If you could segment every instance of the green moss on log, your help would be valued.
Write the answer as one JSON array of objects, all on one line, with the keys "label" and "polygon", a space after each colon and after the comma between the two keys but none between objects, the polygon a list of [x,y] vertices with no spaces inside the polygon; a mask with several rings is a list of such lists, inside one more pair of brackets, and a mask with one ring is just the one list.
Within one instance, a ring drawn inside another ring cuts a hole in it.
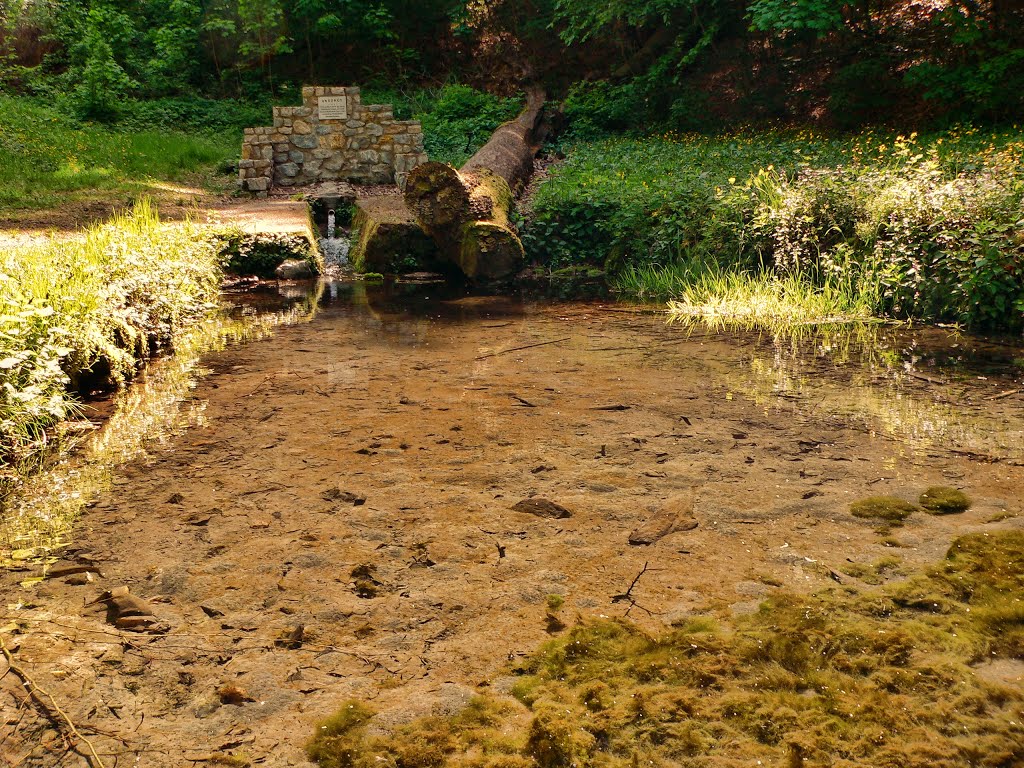
[{"label": "green moss on log", "polygon": [[436,245],[427,234],[423,232],[401,198],[397,196],[381,196],[357,200],[353,226],[353,243],[349,256],[350,263],[356,271],[390,273],[421,270],[430,271],[437,269],[439,259]]}]

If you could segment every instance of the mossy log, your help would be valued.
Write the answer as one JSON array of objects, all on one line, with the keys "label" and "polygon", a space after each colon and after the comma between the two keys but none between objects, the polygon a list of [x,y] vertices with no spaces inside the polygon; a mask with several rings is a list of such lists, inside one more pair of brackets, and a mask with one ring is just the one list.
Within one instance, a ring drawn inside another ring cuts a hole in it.
[{"label": "mossy log", "polygon": [[416,168],[410,173],[405,190],[405,200],[420,226],[436,243],[443,258],[456,265],[468,278],[497,279],[509,276],[520,266],[524,256],[522,244],[508,221],[515,193],[530,176],[534,158],[542,141],[541,119],[545,98],[543,91],[537,89],[530,91],[526,107],[517,118],[500,126],[485,145],[459,170],[438,162],[430,162]]},{"label": "mossy log", "polygon": [[441,263],[436,245],[421,229],[401,197],[394,195],[362,198],[356,201],[352,227],[353,237],[349,260],[354,269],[360,272],[393,273],[407,271],[436,271]]}]

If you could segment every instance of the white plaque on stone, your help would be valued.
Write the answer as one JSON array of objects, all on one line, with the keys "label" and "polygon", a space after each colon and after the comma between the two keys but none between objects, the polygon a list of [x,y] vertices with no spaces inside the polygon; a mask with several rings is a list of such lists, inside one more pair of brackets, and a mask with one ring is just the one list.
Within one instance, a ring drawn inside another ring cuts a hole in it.
[{"label": "white plaque on stone", "polygon": [[320,120],[346,120],[348,117],[347,104],[347,98],[344,96],[320,96],[318,102],[318,111]]}]

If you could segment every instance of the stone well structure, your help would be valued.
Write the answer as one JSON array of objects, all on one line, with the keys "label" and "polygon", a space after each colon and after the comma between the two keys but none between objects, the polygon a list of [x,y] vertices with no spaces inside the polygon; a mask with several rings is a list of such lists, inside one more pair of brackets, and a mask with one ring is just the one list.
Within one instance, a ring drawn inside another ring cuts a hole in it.
[{"label": "stone well structure", "polygon": [[423,148],[422,128],[418,120],[394,120],[392,105],[363,105],[357,87],[304,87],[302,107],[273,107],[273,127],[246,128],[244,133],[239,173],[241,189],[263,197],[273,187],[288,187],[330,180],[340,180],[364,184],[397,184],[403,187],[409,171],[428,160]]}]

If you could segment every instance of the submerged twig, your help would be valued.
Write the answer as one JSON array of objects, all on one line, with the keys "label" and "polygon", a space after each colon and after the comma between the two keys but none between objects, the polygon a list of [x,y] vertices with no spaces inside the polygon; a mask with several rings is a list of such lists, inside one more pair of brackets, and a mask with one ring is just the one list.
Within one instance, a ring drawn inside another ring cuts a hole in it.
[{"label": "submerged twig", "polygon": [[[38,685],[21,666],[16,663],[13,656],[2,638],[0,638],[0,651],[7,660],[10,671],[20,678],[31,696],[37,700],[46,709],[48,705],[41,699],[44,695],[50,702],[47,711],[51,719],[62,721],[74,735],[87,745],[90,761],[98,768],[106,768],[104,764],[91,741],[80,732],[70,717],[58,704],[54,696]],[[53,717],[55,712],[58,717]],[[51,713],[48,709],[53,708]]]},{"label": "submerged twig", "polygon": [[570,337],[531,344],[512,348],[486,354],[475,358],[475,360],[481,360],[508,353],[532,348],[542,346],[554,344],[570,340]]}]

